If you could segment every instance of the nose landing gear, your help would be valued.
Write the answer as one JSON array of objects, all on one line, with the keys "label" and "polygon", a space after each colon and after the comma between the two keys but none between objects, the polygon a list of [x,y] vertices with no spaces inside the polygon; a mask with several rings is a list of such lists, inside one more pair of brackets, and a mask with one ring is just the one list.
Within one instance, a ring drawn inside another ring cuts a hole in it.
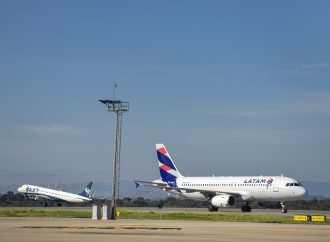
[{"label": "nose landing gear", "polygon": [[287,213],[288,209],[287,204],[286,202],[280,202],[282,208],[281,212],[283,213]]}]

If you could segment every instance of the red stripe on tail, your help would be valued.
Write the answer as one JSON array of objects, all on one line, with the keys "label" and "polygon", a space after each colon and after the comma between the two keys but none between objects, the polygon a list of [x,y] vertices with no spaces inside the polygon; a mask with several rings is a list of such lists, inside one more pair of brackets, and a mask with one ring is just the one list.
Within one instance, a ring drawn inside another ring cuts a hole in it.
[{"label": "red stripe on tail", "polygon": [[161,169],[166,171],[171,170],[173,169],[165,165],[163,165],[159,167]]},{"label": "red stripe on tail", "polygon": [[165,155],[167,154],[167,152],[165,148],[163,146],[161,149],[160,147],[157,151]]}]

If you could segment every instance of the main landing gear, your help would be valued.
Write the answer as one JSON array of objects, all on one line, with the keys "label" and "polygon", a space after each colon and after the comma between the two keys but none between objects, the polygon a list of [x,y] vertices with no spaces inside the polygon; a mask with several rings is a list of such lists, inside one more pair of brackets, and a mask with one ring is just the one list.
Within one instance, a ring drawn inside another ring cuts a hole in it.
[{"label": "main landing gear", "polygon": [[281,212],[283,213],[287,213],[288,209],[287,204],[286,202],[280,202],[280,204],[282,208]]},{"label": "main landing gear", "polygon": [[242,206],[241,209],[242,212],[251,212],[252,209],[251,208],[248,203],[247,204]]},{"label": "main landing gear", "polygon": [[208,207],[208,211],[211,212],[217,212],[219,208],[211,205]]}]

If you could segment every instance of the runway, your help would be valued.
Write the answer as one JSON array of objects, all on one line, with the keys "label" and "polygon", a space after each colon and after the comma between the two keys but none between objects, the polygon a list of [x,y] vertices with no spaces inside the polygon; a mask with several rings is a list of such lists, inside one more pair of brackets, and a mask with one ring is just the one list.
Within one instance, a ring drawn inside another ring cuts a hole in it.
[{"label": "runway", "polygon": [[20,241],[29,242],[41,241],[45,242],[70,241],[121,241],[125,242],[154,241],[160,242],[177,241],[224,241],[228,242],[243,241],[297,241],[330,241],[330,225],[273,224],[225,222],[195,221],[175,221],[153,220],[135,220],[125,219],[113,221],[96,221],[89,219],[59,218],[12,218],[0,217],[0,240],[8,242],[16,242]]}]

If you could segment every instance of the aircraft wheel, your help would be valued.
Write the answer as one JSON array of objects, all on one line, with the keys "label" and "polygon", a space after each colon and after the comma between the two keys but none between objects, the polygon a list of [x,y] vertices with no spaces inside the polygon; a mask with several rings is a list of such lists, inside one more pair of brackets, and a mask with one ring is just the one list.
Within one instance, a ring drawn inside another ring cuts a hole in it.
[{"label": "aircraft wheel", "polygon": [[208,209],[209,212],[217,212],[218,211],[218,207],[213,207],[215,206],[210,205]]},{"label": "aircraft wheel", "polygon": [[287,213],[288,212],[287,203],[283,202],[279,203],[281,204],[282,210],[281,212],[283,213]]},{"label": "aircraft wheel", "polygon": [[249,205],[244,205],[241,207],[241,211],[244,212],[251,212],[252,209],[251,208]]}]

